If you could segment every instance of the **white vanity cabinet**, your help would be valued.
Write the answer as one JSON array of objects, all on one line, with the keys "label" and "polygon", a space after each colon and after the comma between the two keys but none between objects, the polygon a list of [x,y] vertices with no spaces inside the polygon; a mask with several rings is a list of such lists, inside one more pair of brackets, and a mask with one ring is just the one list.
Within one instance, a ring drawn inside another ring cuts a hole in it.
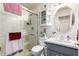
[{"label": "white vanity cabinet", "polygon": [[52,16],[51,12],[52,13],[51,9],[48,8],[48,3],[46,6],[45,4],[43,10],[40,11],[40,26],[44,27],[51,26],[51,14]]},{"label": "white vanity cabinet", "polygon": [[47,47],[47,56],[78,56],[78,49],[76,48],[66,46],[53,43],[45,42]]}]

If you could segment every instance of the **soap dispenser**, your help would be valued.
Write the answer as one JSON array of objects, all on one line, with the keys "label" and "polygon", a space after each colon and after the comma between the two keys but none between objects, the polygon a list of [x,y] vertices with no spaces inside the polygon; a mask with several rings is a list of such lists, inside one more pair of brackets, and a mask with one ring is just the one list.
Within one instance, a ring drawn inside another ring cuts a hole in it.
[{"label": "soap dispenser", "polygon": [[67,40],[71,39],[70,38],[69,34],[68,36],[67,34]]}]

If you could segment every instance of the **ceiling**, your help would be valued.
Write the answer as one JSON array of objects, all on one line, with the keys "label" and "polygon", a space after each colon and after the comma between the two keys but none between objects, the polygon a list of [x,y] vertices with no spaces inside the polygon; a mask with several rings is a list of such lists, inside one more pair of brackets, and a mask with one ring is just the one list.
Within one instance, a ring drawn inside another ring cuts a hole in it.
[{"label": "ceiling", "polygon": [[23,6],[31,10],[32,10],[39,7],[43,5],[43,3],[21,3]]}]

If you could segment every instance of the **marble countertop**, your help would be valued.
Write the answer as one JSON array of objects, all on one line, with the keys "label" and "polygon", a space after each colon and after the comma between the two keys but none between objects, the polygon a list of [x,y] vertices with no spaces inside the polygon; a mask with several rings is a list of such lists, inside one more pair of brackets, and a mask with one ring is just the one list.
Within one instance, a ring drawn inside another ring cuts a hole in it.
[{"label": "marble countertop", "polygon": [[79,46],[75,44],[77,42],[75,41],[69,40],[71,41],[63,40],[58,40],[55,38],[50,38],[46,40],[44,41],[48,43],[49,43],[53,44],[52,43],[60,45],[69,47],[79,49]]}]

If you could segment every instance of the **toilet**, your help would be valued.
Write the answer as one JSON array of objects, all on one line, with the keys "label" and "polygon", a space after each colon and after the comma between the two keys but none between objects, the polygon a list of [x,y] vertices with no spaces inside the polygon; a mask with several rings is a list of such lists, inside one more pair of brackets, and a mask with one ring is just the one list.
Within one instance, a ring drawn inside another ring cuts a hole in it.
[{"label": "toilet", "polygon": [[40,38],[39,41],[39,45],[34,46],[31,50],[32,51],[32,55],[35,56],[40,56],[45,55],[43,53],[45,45],[44,40],[45,42],[45,38]]}]

